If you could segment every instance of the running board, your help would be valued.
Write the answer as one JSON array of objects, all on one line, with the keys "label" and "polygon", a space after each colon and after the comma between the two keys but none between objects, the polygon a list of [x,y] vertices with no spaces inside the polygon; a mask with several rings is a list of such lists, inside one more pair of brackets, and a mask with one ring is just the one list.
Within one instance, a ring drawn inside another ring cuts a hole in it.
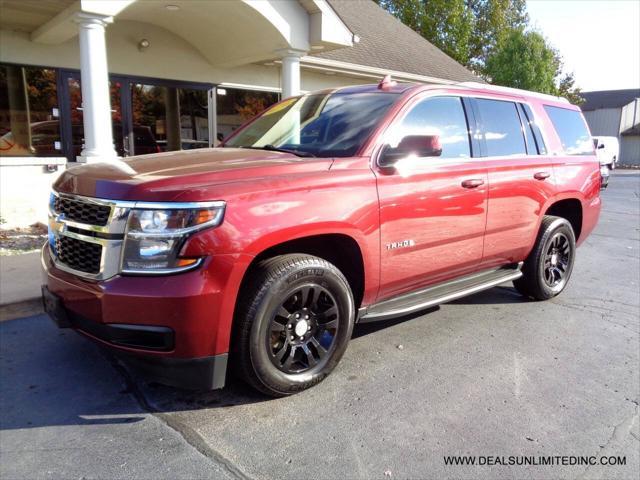
[{"label": "running board", "polygon": [[488,289],[503,283],[522,277],[522,263],[473,274],[389,299],[359,310],[358,323],[364,323],[400,317]]}]

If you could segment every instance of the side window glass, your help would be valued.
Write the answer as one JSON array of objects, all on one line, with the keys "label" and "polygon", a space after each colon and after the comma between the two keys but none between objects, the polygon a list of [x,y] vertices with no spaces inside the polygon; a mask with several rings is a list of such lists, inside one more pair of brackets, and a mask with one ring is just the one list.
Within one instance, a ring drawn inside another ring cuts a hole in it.
[{"label": "side window glass", "polygon": [[471,156],[470,143],[468,127],[464,109],[460,97],[433,97],[424,100],[415,105],[397,125],[393,127],[385,142],[395,149],[406,137],[427,136],[434,136],[433,141],[441,146],[442,152],[438,157],[453,158],[466,158]]},{"label": "side window glass", "polygon": [[534,115],[532,110],[529,105],[525,104],[520,104],[524,111],[529,124],[533,132],[538,150],[539,154],[543,155],[547,153],[547,151],[542,134],[538,125],[536,124]]},{"label": "side window glass", "polygon": [[545,105],[544,107],[561,141],[564,153],[568,155],[590,155],[594,154],[593,147],[593,143],[585,122],[580,112],[576,110],[572,110],[564,108]]},{"label": "side window glass", "polygon": [[476,99],[481,120],[483,134],[487,149],[487,156],[494,156],[526,155],[526,147],[521,125],[515,103],[507,101],[492,100],[484,99]]},{"label": "side window glass", "polygon": [[528,155],[538,155],[538,151],[534,137],[531,125],[523,109],[522,104],[518,104],[518,113],[519,113],[526,139],[526,143],[527,151]]}]

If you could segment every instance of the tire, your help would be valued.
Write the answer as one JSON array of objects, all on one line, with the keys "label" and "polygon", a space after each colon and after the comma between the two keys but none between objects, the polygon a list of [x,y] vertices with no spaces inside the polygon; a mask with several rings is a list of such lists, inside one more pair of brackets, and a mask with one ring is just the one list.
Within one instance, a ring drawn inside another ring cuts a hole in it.
[{"label": "tire", "polygon": [[566,286],[571,275],[575,258],[575,235],[571,224],[564,218],[553,216],[545,216],[542,220],[537,240],[532,251],[525,261],[522,270],[523,276],[513,282],[516,289],[525,296],[537,300],[547,300],[556,296],[562,292]]},{"label": "tire", "polygon": [[320,258],[302,254],[286,254],[262,261],[251,271],[238,300],[234,324],[233,361],[241,378],[257,390],[274,397],[287,396],[314,386],[326,378],[339,362],[351,337],[355,320],[355,307],[352,292],[344,275],[332,264]]}]

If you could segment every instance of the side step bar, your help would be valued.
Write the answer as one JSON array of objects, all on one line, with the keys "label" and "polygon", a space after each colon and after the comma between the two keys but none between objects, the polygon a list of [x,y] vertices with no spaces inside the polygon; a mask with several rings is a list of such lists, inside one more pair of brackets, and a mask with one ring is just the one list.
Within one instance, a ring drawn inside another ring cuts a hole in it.
[{"label": "side step bar", "polygon": [[380,302],[361,309],[358,316],[358,323],[364,323],[390,319],[400,317],[488,289],[498,285],[521,277],[522,262],[495,270],[490,270],[466,276],[455,280],[442,283]]}]

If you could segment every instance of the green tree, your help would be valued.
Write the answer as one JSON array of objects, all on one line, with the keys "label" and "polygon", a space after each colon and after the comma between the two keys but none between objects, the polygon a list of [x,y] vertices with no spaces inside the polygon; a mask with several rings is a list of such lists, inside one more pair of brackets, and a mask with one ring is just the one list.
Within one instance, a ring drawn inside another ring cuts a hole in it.
[{"label": "green tree", "polygon": [[580,90],[576,88],[573,74],[562,75],[562,59],[558,52],[552,48],[540,33],[529,29],[529,21],[525,0],[375,0],[378,4],[450,56],[479,75],[496,84],[565,96],[573,103],[581,103]]},{"label": "green tree", "polygon": [[375,0],[378,4],[426,39],[460,63],[480,73],[486,57],[507,30],[522,27],[528,23],[525,0]]},{"label": "green tree", "polygon": [[471,12],[474,21],[470,44],[470,61],[467,66],[480,73],[488,56],[502,40],[509,30],[525,28],[529,21],[525,0],[465,0],[466,6]]},{"label": "green tree", "polygon": [[501,85],[548,93],[554,93],[556,87],[555,80],[560,63],[556,52],[548,46],[543,36],[534,31],[512,30],[500,42],[486,60],[484,71],[485,75],[494,83]]},{"label": "green tree", "polygon": [[571,103],[577,105],[581,105],[585,100],[581,95],[581,89],[575,86],[575,78],[573,73],[568,73],[561,77],[559,81],[556,94],[563,97],[567,98]]},{"label": "green tree", "polygon": [[495,84],[567,97],[573,103],[581,103],[580,91],[573,86],[575,82],[573,74],[562,75],[562,59],[557,51],[548,44],[546,40],[539,32],[531,30],[515,29],[509,31],[500,41],[488,56],[484,65],[483,72],[486,78]]}]

